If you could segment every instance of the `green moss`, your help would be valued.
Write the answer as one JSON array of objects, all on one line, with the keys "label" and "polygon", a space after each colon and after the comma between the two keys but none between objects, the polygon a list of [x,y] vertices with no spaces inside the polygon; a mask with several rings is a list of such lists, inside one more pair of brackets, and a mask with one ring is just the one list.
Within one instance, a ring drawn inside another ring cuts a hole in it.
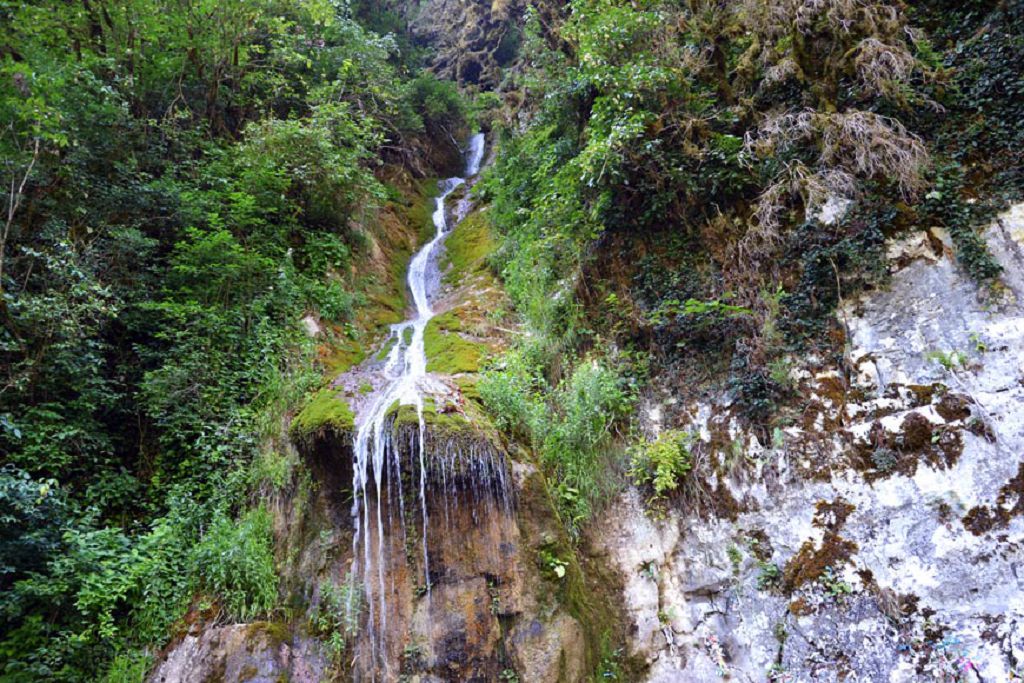
[{"label": "green moss", "polygon": [[427,371],[445,374],[472,373],[479,372],[482,361],[487,351],[487,346],[464,339],[458,332],[458,327],[452,328],[446,325],[456,318],[449,318],[450,313],[430,320],[424,333],[424,342],[427,359]]},{"label": "green moss", "polygon": [[291,431],[294,436],[304,437],[315,433],[323,429],[328,428],[338,431],[352,431],[355,426],[355,416],[348,403],[345,399],[339,396],[337,390],[331,387],[326,387],[315,394],[312,398],[292,421],[291,426]]},{"label": "green moss", "polygon": [[494,250],[496,245],[489,221],[484,213],[476,210],[465,217],[445,240],[446,251],[441,266],[446,270],[445,281],[451,283],[460,283],[470,274],[486,269],[486,259]]},{"label": "green moss", "polygon": [[421,180],[418,186],[416,196],[409,203],[402,207],[402,212],[407,222],[416,229],[420,245],[432,240],[436,230],[432,217],[435,206],[434,198],[439,194],[439,178],[431,177]]},{"label": "green moss", "polygon": [[478,377],[470,375],[460,377],[455,380],[458,387],[466,400],[471,401],[478,405],[482,405],[482,398],[478,386]]},{"label": "green moss", "polygon": [[380,361],[386,360],[391,351],[397,342],[394,336],[388,338],[388,339],[375,356],[375,360]]},{"label": "green moss", "polygon": [[323,360],[324,365],[331,376],[336,376],[348,370],[352,367],[362,362],[367,355],[363,346],[354,340],[347,339],[332,346]]},{"label": "green moss", "polygon": [[282,644],[291,642],[292,638],[288,626],[280,622],[258,621],[250,624],[247,629],[247,634],[251,640],[255,638],[262,632],[266,634],[271,644],[275,646]]},{"label": "green moss", "polygon": [[411,257],[411,251],[404,247],[396,247],[390,257],[390,278],[382,283],[379,277],[372,279],[364,279],[360,286],[367,292],[368,305],[361,316],[362,327],[371,331],[380,330],[390,325],[400,322],[404,319],[406,310],[405,283],[406,268]]},{"label": "green moss", "polygon": [[[475,431],[472,422],[464,416],[456,412],[447,413],[443,412],[438,412],[434,400],[428,397],[424,400],[423,417],[427,428],[433,432],[457,433],[462,432]],[[413,426],[418,427],[419,421],[416,406],[412,405],[403,405],[396,402],[388,410],[389,415],[394,415],[394,421],[393,428],[397,430],[403,427]]]}]

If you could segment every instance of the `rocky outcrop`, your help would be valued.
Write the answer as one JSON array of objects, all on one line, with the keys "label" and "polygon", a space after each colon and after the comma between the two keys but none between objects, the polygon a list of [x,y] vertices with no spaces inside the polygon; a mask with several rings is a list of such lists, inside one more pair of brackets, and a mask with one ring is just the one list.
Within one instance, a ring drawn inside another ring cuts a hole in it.
[{"label": "rocky outcrop", "polygon": [[281,624],[260,622],[252,624],[237,624],[205,628],[194,628],[174,647],[149,678],[153,683],[178,681],[184,683],[201,683],[207,681],[247,681],[251,683],[275,683],[285,679],[295,683],[320,683],[328,666],[318,642],[307,637],[295,637]]},{"label": "rocky outcrop", "polygon": [[510,65],[516,56],[520,37],[520,20],[526,4],[520,0],[427,0],[415,8],[409,29],[419,41],[430,44],[435,50],[433,69],[439,76],[456,80],[463,84],[475,84],[484,89],[493,89],[499,85],[501,68]]},{"label": "rocky outcrop", "polygon": [[727,399],[685,406],[699,439],[694,452],[713,453],[712,443],[740,444],[741,462],[716,464],[722,476],[702,483],[704,499],[731,503],[671,511],[662,521],[649,518],[636,491],[625,492],[589,534],[591,551],[615,562],[624,583],[623,597],[634,629],[630,649],[649,663],[648,681],[712,680],[728,675],[738,680],[831,681],[1010,680],[1024,661],[1024,589],[1018,570],[1024,559],[1024,299],[1024,208],[1021,204],[1005,214],[985,233],[991,249],[1006,270],[1003,288],[984,292],[957,267],[941,231],[917,234],[890,247],[894,271],[889,288],[846,302],[839,314],[849,334],[845,364],[834,368],[815,358],[792,372],[794,382],[807,398],[801,420],[762,443],[731,417]]}]

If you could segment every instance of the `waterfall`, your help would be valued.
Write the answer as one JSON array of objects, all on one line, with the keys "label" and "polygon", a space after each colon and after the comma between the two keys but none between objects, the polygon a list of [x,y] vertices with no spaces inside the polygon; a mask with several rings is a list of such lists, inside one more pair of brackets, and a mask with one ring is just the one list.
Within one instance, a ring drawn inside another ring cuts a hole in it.
[{"label": "waterfall", "polygon": [[[414,452],[418,460],[418,505],[422,529],[421,540],[425,597],[429,601],[431,588],[427,537],[428,519],[427,504],[428,480],[438,471],[444,482],[442,492],[447,495],[447,481],[461,461],[473,457],[472,453],[463,458],[452,453],[450,447],[439,452],[437,465],[428,463],[428,437],[423,416],[427,361],[424,346],[424,330],[434,314],[430,299],[438,286],[437,261],[438,251],[449,231],[444,202],[454,190],[478,173],[484,152],[484,136],[480,132],[469,140],[464,177],[449,178],[441,182],[433,216],[435,236],[413,256],[409,266],[407,280],[415,308],[413,318],[392,326],[389,342],[393,344],[384,364],[385,386],[374,398],[360,420],[354,445],[353,505],[351,510],[354,528],[353,553],[353,575],[362,578],[368,612],[367,626],[373,669],[382,665],[385,679],[389,665],[385,638],[388,615],[385,580],[385,530],[382,503],[385,476],[396,480],[404,534],[406,503],[402,493],[400,449],[393,441],[388,416],[393,404],[414,406],[419,418],[418,439],[407,452]],[[508,510],[508,498],[504,463],[495,463],[492,455],[487,461],[466,463],[467,471],[489,477],[500,484],[499,496]]]}]

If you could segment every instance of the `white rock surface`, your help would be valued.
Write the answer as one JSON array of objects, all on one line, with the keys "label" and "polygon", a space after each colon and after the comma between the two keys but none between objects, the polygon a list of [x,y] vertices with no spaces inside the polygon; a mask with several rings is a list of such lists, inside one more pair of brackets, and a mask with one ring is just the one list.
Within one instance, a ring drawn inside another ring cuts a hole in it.
[{"label": "white rock surface", "polygon": [[[645,517],[642,497],[632,490],[622,495],[591,533],[592,542],[611,558],[623,578],[626,608],[636,630],[629,649],[650,663],[648,681],[711,681],[724,673],[742,681],[1008,681],[1024,667],[1024,519],[1009,512],[1019,494],[999,492],[1016,476],[1024,455],[1024,203],[1005,213],[984,233],[992,252],[1005,269],[1005,295],[995,303],[957,266],[944,246],[936,254],[924,232],[890,247],[895,270],[889,287],[847,303],[840,315],[848,327],[852,383],[841,406],[824,383],[837,381],[837,373],[818,373],[817,418],[785,430],[782,446],[765,449],[711,404],[692,406],[693,429],[706,444],[716,432],[746,440],[748,457],[756,450],[761,476],[729,480],[730,491],[745,505],[734,520],[674,512],[659,522]],[[819,579],[785,591],[770,580],[771,567],[799,568],[792,560],[806,542],[818,550],[831,534],[857,545],[848,562],[837,560],[832,580]],[[976,534],[965,526],[965,516],[978,505],[996,515],[1001,503],[1005,516],[989,530]],[[853,506],[844,522],[815,506],[841,500]],[[904,453],[915,425],[931,438]],[[897,459],[896,471],[883,471],[886,456]]]}]

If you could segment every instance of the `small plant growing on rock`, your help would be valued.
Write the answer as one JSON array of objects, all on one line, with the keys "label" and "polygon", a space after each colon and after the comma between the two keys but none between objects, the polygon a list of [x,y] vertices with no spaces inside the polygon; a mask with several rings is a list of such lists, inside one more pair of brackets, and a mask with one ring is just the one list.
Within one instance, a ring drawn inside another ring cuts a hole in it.
[{"label": "small plant growing on rock", "polygon": [[840,598],[853,592],[853,587],[847,582],[841,579],[831,566],[826,566],[822,574],[819,579],[819,581],[829,595],[834,598]]},{"label": "small plant growing on rock", "polygon": [[883,446],[875,449],[871,455],[871,459],[874,466],[879,472],[888,473],[892,471],[896,466],[898,462],[898,457],[896,452],[889,448]]},{"label": "small plant growing on rock", "polygon": [[539,558],[543,571],[560,580],[565,577],[568,564],[549,550],[544,549],[539,552]]},{"label": "small plant growing on rock", "polygon": [[692,467],[692,460],[688,449],[689,433],[677,430],[666,430],[659,435],[655,441],[637,444],[630,449],[630,477],[640,486],[652,486],[654,493],[649,502],[658,502],[676,490],[681,480]]},{"label": "small plant growing on rock", "polygon": [[321,587],[320,602],[311,617],[309,626],[312,633],[326,639],[327,650],[332,660],[338,663],[348,643],[357,634],[360,614],[363,606],[363,596],[359,587],[350,573],[342,584],[337,584],[332,581],[325,582]]},{"label": "small plant growing on rock", "polygon": [[947,371],[952,371],[959,367],[964,369],[967,365],[969,360],[966,354],[957,350],[946,352],[939,350],[934,350],[925,354],[926,360],[932,361],[938,363]]},{"label": "small plant growing on rock", "polygon": [[490,613],[493,615],[497,615],[500,611],[501,606],[500,601],[500,594],[497,582],[492,579],[488,579],[488,591],[490,598]]},{"label": "small plant growing on rock", "polygon": [[783,389],[788,391],[794,389],[795,383],[791,373],[793,365],[792,361],[786,357],[780,357],[773,360],[768,363],[768,371],[770,379],[777,385]]},{"label": "small plant growing on rock", "polygon": [[423,654],[424,654],[422,646],[418,643],[411,643],[406,645],[402,653],[403,670],[414,669],[422,665]]},{"label": "small plant growing on rock", "polygon": [[777,564],[766,562],[758,562],[760,572],[757,578],[757,585],[758,589],[763,591],[770,590],[780,585],[782,576],[782,572]]},{"label": "small plant growing on rock", "polygon": [[728,675],[729,671],[724,651],[720,642],[716,635],[711,634],[705,637],[705,645],[709,658],[715,663],[718,675],[723,678]]},{"label": "small plant growing on rock", "polygon": [[730,545],[727,549],[727,555],[733,568],[733,573],[738,575],[743,556],[741,551],[734,545]]}]

